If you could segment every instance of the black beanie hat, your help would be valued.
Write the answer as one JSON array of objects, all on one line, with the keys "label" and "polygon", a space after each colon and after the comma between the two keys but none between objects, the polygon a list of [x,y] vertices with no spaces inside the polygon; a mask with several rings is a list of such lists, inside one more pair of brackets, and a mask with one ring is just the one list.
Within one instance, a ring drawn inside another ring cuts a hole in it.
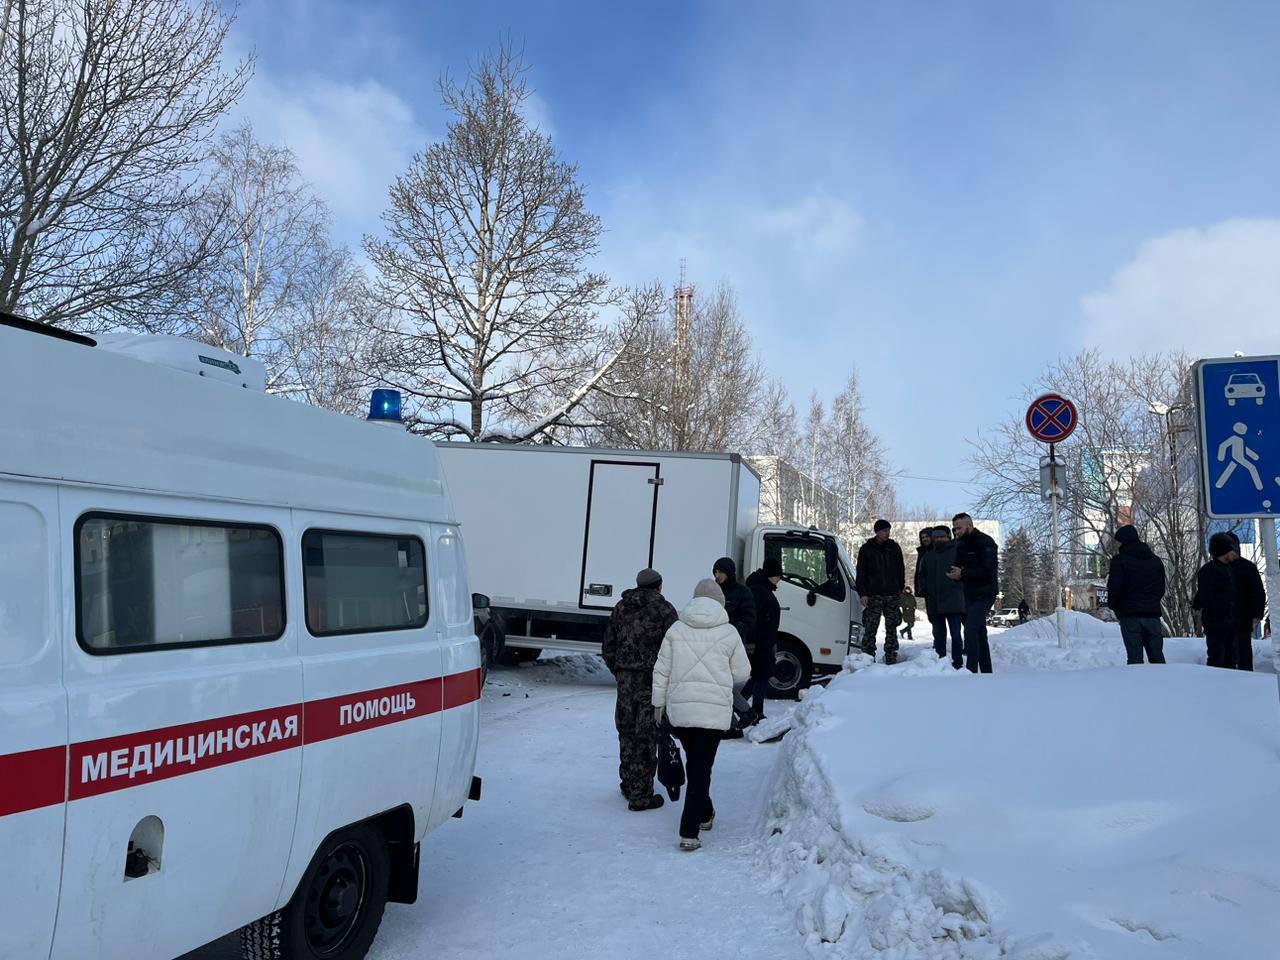
[{"label": "black beanie hat", "polygon": [[779,559],[774,557],[766,557],[762,564],[762,571],[766,577],[781,577],[783,572],[781,564]]},{"label": "black beanie hat", "polygon": [[1133,525],[1125,525],[1118,528],[1114,534],[1114,540],[1118,543],[1124,544],[1129,543],[1135,543],[1140,541],[1139,533]]},{"label": "black beanie hat", "polygon": [[878,532],[885,529],[890,529],[891,525],[888,520],[881,518],[876,521],[873,527],[874,532]]},{"label": "black beanie hat", "polygon": [[1229,534],[1222,532],[1214,533],[1210,539],[1209,546],[1210,553],[1213,558],[1217,559],[1236,549],[1236,544]]},{"label": "black beanie hat", "polygon": [[736,564],[730,557],[722,557],[713,564],[713,573],[718,572],[723,572],[730,581],[736,580]]}]

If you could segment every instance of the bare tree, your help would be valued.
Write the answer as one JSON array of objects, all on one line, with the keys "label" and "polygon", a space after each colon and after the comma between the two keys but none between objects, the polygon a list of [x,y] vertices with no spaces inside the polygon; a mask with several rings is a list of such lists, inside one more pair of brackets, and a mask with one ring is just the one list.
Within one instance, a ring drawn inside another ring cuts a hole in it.
[{"label": "bare tree", "polygon": [[624,297],[587,266],[597,253],[602,224],[587,208],[576,167],[560,158],[550,138],[527,122],[522,109],[531,94],[520,56],[506,46],[481,61],[461,86],[445,76],[439,86],[444,105],[454,116],[443,140],[428,146],[391,188],[385,239],[366,238],[365,249],[379,272],[381,294],[396,316],[381,328],[386,338],[382,376],[408,394],[412,427],[427,433],[471,439],[527,440],[569,422],[595,387],[608,377],[625,345],[636,317],[625,309],[612,332],[598,322],[602,310],[621,307]]},{"label": "bare tree", "polygon": [[330,216],[325,205],[302,178],[293,154],[285,148],[259,144],[247,122],[219,139],[211,154],[209,179],[200,197],[182,212],[182,221],[190,233],[218,238],[218,255],[210,257],[193,277],[184,313],[188,335],[235,353],[260,359],[268,368],[267,387],[271,392],[291,392],[299,387],[294,365],[300,341],[309,338],[305,329],[313,318],[305,297],[327,299],[333,279],[345,279],[348,269],[329,243]]},{"label": "bare tree", "polygon": [[225,71],[220,60],[230,20],[213,0],[6,0],[0,71],[0,308],[83,328],[118,326],[151,329],[163,326],[189,273],[214,252],[212,238],[183,230],[176,216],[193,201],[192,177],[216,122],[239,96],[251,71],[248,61]]},{"label": "bare tree", "polygon": [[771,379],[740,316],[734,290],[723,282],[708,299],[678,292],[665,315],[639,326],[608,382],[597,393],[591,407],[600,425],[595,438],[603,444],[643,449],[728,451],[770,455],[784,454],[794,440],[794,412],[781,385]]}]

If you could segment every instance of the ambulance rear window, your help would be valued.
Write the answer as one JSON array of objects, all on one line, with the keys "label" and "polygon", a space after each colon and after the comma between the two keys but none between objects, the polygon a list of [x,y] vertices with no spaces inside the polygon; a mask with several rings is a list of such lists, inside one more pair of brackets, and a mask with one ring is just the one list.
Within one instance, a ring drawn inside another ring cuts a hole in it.
[{"label": "ambulance rear window", "polygon": [[270,527],[93,513],[81,517],[76,526],[77,638],[82,647],[91,654],[110,654],[195,646],[274,640],[282,635],[285,623],[283,549],[279,534]]},{"label": "ambulance rear window", "polygon": [[307,625],[312,635],[319,636],[390,631],[424,627],[428,620],[428,602],[424,543],[416,537],[321,530],[308,530],[302,538]]}]

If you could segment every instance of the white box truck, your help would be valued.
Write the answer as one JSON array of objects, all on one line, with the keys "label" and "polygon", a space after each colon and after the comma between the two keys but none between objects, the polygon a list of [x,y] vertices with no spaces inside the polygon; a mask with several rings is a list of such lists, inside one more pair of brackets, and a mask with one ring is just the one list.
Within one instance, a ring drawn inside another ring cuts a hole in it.
[{"label": "white box truck", "polygon": [[503,625],[507,650],[518,660],[535,658],[542,649],[598,653],[610,611],[641,569],[652,566],[664,576],[664,592],[677,607],[688,601],[698,580],[710,576],[713,563],[723,555],[733,558],[743,579],[769,555],[781,560],[785,576],[778,588],[781,622],[773,687],[784,696],[808,684],[813,676],[836,671],[861,637],[861,615],[847,553],[835,535],[811,529],[758,524],[760,480],[750,467],[734,454],[631,451],[539,445],[440,443],[436,445],[468,547],[469,577],[474,589],[490,597],[491,615]]}]

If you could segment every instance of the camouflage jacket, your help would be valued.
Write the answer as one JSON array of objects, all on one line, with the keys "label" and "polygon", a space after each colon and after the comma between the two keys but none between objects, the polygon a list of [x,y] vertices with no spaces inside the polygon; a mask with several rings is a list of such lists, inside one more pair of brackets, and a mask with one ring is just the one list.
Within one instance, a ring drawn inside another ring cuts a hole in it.
[{"label": "camouflage jacket", "polygon": [[610,671],[629,670],[652,671],[665,634],[678,617],[673,606],[654,589],[644,588],[633,588],[624,591],[613,611],[606,629],[602,647],[602,655]]}]

